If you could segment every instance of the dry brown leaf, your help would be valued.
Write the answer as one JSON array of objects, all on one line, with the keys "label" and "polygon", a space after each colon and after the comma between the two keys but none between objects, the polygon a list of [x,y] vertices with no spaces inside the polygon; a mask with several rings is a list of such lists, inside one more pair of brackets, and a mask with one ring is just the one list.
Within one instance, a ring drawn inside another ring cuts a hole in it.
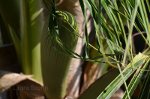
[{"label": "dry brown leaf", "polygon": [[12,99],[45,99],[44,90],[48,90],[48,89],[43,87],[42,84],[41,84],[36,81],[32,79],[30,75],[25,75],[21,74],[13,73],[2,71],[0,71],[0,98],[5,99],[9,99],[7,98]]}]

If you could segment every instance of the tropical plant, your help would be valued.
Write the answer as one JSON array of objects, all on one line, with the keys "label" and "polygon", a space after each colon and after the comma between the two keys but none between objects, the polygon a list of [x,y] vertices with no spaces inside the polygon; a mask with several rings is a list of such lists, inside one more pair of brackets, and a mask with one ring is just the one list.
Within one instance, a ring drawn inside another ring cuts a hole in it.
[{"label": "tropical plant", "polygon": [[[139,85],[139,95],[135,97],[141,99],[149,98],[149,85],[150,79],[149,64],[150,56],[149,58],[150,32],[150,5],[149,0],[73,0],[64,0],[57,3],[58,0],[14,0],[16,1],[8,0],[4,1],[0,1],[0,15],[1,15],[7,30],[10,34],[11,38],[16,49],[17,54],[25,74],[33,74],[35,78],[41,81],[41,70],[43,75],[43,81],[44,87],[47,87],[46,94],[49,99],[75,98],[84,99],[110,99],[118,89],[124,87],[124,92],[123,99],[130,99],[134,96],[134,92]],[[81,68],[79,77],[73,73],[71,77],[75,76],[78,78],[68,81],[68,75],[70,75],[71,62],[74,58],[79,59],[89,65],[81,66],[78,65],[73,71],[78,71],[77,68]],[[78,39],[82,39],[84,43],[83,54],[75,52],[75,49],[78,44]],[[81,9],[84,23],[79,24],[79,20],[76,16]],[[77,86],[78,91],[74,92],[75,94],[68,93]],[[91,20],[89,21],[94,23],[89,25],[88,16],[90,12]],[[68,6],[61,5],[55,6],[60,3],[68,4]],[[82,8],[79,10],[75,11],[77,5]],[[79,80],[71,86],[70,82],[75,82]],[[143,41],[142,45],[138,41]],[[10,7],[12,8],[10,13],[7,13],[10,11]],[[81,32],[84,33],[81,38]],[[138,42],[141,45],[139,49]],[[82,24],[84,32],[81,28]],[[70,5],[73,5],[72,10]],[[90,32],[89,28],[93,29]]]}]

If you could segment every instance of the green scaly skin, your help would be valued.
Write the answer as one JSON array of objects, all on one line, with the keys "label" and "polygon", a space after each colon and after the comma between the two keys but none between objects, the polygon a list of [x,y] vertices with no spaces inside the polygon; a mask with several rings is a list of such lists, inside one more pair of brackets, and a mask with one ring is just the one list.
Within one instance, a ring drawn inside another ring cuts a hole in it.
[{"label": "green scaly skin", "polygon": [[[78,37],[78,31],[77,24],[73,16],[69,13],[68,12],[56,11],[56,16],[52,15],[50,18],[49,28],[49,32],[48,32],[44,34],[43,33],[41,45],[42,65],[42,69],[44,84],[46,90],[46,94],[48,98],[49,99],[62,99],[65,97],[66,93],[66,87],[67,89],[66,80],[66,76],[68,72],[70,62],[72,58],[72,57],[67,54],[64,48],[66,48],[73,51],[75,48],[77,43]],[[56,29],[56,28],[58,28],[57,32]],[[62,43],[59,43],[60,42]]]}]

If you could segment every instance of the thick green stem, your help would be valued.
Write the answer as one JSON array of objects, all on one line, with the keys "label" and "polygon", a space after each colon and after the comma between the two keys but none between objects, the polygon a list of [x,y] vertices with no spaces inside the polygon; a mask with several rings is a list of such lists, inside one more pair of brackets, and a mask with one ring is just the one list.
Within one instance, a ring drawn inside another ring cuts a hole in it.
[{"label": "thick green stem", "polygon": [[43,14],[43,9],[40,0],[32,0],[26,1],[28,0],[22,0],[21,3],[21,34],[22,32],[21,37],[22,59],[22,63],[24,71],[27,74],[33,74],[34,78],[35,78],[41,81],[41,70],[40,53],[40,39],[43,28],[43,21],[44,23]]}]

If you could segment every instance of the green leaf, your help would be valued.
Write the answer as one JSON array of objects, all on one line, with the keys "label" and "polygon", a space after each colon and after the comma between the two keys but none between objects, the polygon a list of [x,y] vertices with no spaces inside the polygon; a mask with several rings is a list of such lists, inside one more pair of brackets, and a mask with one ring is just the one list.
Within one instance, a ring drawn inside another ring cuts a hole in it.
[{"label": "green leaf", "polygon": [[[148,58],[147,61],[144,65],[143,63],[143,66],[139,66],[134,74],[134,75],[131,80],[128,86],[128,91],[130,96],[133,96],[131,95],[135,92],[134,91],[138,85],[141,80],[142,76],[144,76],[144,73],[147,72],[146,69],[149,64],[149,60],[150,61]],[[127,92],[125,92],[123,99],[128,99]],[[143,97],[142,99],[144,99]]]},{"label": "green leaf", "polygon": [[100,98],[105,99],[110,99],[110,98],[121,86],[121,85],[125,84],[124,83],[123,79],[126,81],[134,72],[137,68],[137,67],[141,67],[147,60],[148,56],[146,56],[140,53],[141,54],[136,55],[133,60],[132,60],[130,64],[129,63],[123,71],[122,70],[123,78],[120,73],[105,89],[101,94],[100,92],[100,96],[99,94],[98,99],[102,99]]},{"label": "green leaf", "polygon": [[113,69],[109,71],[100,78],[93,83],[87,90],[84,90],[86,91],[82,93],[81,96],[80,95],[78,99],[96,99],[98,97],[99,93],[103,92],[104,90],[105,92],[105,88],[119,75],[119,71],[117,69]]},{"label": "green leaf", "polygon": [[120,72],[116,69],[114,69],[110,71],[103,76],[94,83],[84,92],[83,93],[79,98],[80,99],[90,99],[94,98],[95,99],[95,98],[102,99],[110,99],[110,98],[120,87],[120,86],[124,84],[124,81],[122,79],[126,80],[125,81],[133,74],[137,67],[141,67],[146,62],[148,57],[142,54],[137,54],[139,55],[135,56],[132,62],[126,66],[126,67],[122,72],[122,73],[124,77],[122,78],[121,74],[118,73]]}]

